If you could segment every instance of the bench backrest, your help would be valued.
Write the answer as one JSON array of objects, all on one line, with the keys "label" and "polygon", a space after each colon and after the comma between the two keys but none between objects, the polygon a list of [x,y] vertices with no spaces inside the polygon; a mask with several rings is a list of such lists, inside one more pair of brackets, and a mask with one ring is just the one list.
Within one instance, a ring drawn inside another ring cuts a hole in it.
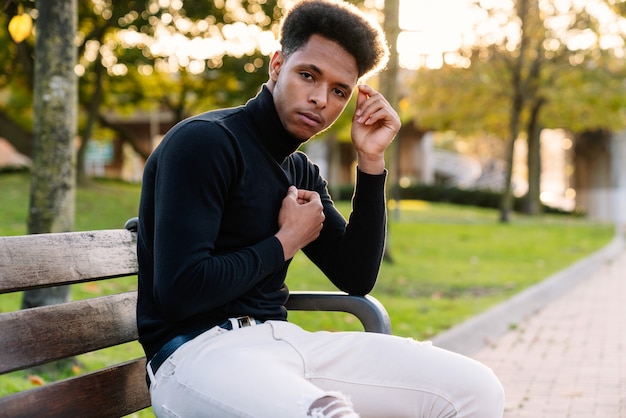
[{"label": "bench backrest", "polygon": [[[136,292],[120,294],[0,314],[0,374],[24,369],[137,339],[136,320]],[[6,237],[0,237],[0,293],[5,293],[133,275],[137,274],[136,233],[124,229]],[[145,359],[137,359],[86,374],[0,398],[0,417],[54,417],[119,417],[150,406],[150,401],[145,378]]]}]

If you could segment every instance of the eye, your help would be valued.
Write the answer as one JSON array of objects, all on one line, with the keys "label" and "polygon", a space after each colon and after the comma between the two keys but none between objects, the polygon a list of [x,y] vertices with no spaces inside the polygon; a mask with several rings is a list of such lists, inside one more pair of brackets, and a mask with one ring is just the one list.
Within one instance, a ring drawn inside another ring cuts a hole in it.
[{"label": "eye", "polygon": [[336,95],[343,98],[347,97],[346,93],[342,90],[338,88],[334,88],[333,91]]},{"label": "eye", "polygon": [[312,74],[311,74],[307,72],[301,72],[300,75],[303,79],[308,80],[312,80],[313,78]]}]

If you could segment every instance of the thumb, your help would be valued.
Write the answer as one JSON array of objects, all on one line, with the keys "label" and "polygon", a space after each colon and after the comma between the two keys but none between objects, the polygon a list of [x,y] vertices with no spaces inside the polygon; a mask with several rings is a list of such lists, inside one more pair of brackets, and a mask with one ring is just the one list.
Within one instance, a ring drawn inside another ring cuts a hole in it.
[{"label": "thumb", "polygon": [[288,189],[286,198],[287,197],[290,197],[294,199],[297,199],[298,197],[298,191],[296,187],[292,185],[288,188]]}]

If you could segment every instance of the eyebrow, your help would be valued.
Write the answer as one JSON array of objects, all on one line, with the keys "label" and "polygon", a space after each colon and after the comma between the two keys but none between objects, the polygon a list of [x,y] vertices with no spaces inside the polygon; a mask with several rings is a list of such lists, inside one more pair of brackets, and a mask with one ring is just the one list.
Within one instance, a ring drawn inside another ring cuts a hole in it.
[{"label": "eyebrow", "polygon": [[[317,65],[313,64],[303,64],[302,66],[311,70],[321,75],[323,75],[323,71]],[[352,92],[352,88],[348,84],[340,82],[337,83],[337,85],[342,88],[349,92]]]}]

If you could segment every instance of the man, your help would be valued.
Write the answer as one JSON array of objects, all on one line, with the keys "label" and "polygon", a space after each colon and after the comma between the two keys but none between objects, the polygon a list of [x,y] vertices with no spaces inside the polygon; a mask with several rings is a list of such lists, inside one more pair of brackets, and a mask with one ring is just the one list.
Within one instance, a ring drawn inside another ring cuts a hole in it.
[{"label": "man", "polygon": [[[256,97],[242,107],[208,112],[179,123],[166,136],[147,162],[141,199],[138,247],[139,269],[138,323],[140,340],[146,352],[153,409],[158,417],[353,417],[360,416],[401,417],[498,417],[503,413],[502,387],[490,370],[472,360],[409,339],[361,332],[345,333],[307,332],[287,321],[285,275],[291,258],[301,249],[341,291],[364,295],[373,289],[383,253],[386,218],[384,192],[385,177],[384,152],[401,126],[397,115],[387,101],[371,87],[356,83],[385,64],[388,52],[380,27],[368,21],[354,6],[332,0],[306,0],[296,4],[281,23],[281,49],[271,57],[268,82]],[[328,127],[339,117],[353,93],[358,97],[351,130],[358,165],[353,210],[347,223],[334,207],[318,168],[297,147]]]}]

